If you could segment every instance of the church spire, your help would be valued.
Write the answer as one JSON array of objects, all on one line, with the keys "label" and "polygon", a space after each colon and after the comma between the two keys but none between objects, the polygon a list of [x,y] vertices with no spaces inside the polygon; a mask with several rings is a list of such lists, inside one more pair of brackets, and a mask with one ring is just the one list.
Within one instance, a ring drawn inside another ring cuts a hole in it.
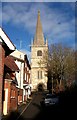
[{"label": "church spire", "polygon": [[34,45],[44,45],[44,37],[42,29],[42,26],[40,18],[40,11],[38,11],[38,16],[37,20],[36,31],[34,39]]}]

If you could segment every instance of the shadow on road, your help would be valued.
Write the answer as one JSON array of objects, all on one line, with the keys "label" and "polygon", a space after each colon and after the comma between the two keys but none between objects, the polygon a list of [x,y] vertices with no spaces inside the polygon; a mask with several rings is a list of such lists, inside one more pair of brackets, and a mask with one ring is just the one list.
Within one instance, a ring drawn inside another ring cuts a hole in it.
[{"label": "shadow on road", "polygon": [[[20,116],[20,113],[16,111],[11,112],[8,116],[6,116],[1,120],[43,120],[41,119],[49,120],[53,119],[54,120],[58,119],[60,120],[64,119],[66,120],[66,119],[70,120],[70,119],[74,120],[77,119],[77,86],[73,86],[75,87],[68,89],[65,91],[58,94],[59,98],[60,101],[58,106],[48,107],[43,107],[35,102],[32,103],[34,107],[35,105],[36,109],[37,107],[39,111],[37,115],[32,118],[28,119],[23,116],[23,114]],[[16,118],[18,118],[19,116],[19,119]]]},{"label": "shadow on road", "polygon": [[[2,118],[2,120],[26,120],[23,118],[23,116],[20,116],[20,113],[16,111],[13,111],[8,114],[8,115],[5,116]],[[19,117],[19,119],[17,119]],[[20,116],[20,117],[19,116]]]},{"label": "shadow on road", "polygon": [[58,120],[66,119],[64,120],[69,119],[75,120],[76,118],[77,120],[77,86],[74,86],[68,89],[65,90],[67,91],[61,92],[58,94],[59,98],[59,105],[58,106],[44,107],[46,108],[43,107],[40,111],[40,113],[32,120],[39,120],[43,119],[48,120],[55,119],[53,120],[60,119]]},{"label": "shadow on road", "polygon": [[41,108],[41,106],[36,103],[31,103],[40,110]]}]

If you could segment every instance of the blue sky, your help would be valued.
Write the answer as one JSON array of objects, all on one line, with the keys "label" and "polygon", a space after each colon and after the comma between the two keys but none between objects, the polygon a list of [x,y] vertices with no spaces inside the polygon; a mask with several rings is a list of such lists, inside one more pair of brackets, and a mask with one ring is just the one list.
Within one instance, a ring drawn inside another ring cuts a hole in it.
[{"label": "blue sky", "polygon": [[30,52],[31,39],[32,41],[35,33],[36,28],[37,16],[38,10],[40,10],[42,26],[43,27],[43,31],[45,38],[49,39],[48,40],[48,44],[61,43],[66,46],[75,47],[75,3],[73,2],[3,2],[2,5],[2,26],[7,35],[10,37],[11,41],[15,44],[16,48],[20,50],[20,49],[25,52],[29,54]]}]

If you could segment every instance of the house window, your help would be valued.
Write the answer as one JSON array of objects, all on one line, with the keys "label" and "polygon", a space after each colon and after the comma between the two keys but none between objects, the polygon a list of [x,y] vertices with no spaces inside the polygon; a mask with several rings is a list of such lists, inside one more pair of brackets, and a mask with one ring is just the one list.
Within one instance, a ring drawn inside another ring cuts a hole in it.
[{"label": "house window", "polygon": [[38,73],[37,77],[38,75],[38,79],[42,79],[42,71],[38,71],[37,73]]},{"label": "house window", "polygon": [[40,50],[37,51],[37,56],[42,56],[42,51]]},{"label": "house window", "polygon": [[11,98],[15,98],[15,90],[11,90]]}]

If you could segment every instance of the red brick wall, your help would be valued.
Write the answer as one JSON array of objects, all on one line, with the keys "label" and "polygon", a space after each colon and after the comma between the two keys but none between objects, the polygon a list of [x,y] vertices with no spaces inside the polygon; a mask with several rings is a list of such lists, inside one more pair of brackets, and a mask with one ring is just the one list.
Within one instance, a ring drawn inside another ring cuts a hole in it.
[{"label": "red brick wall", "polygon": [[24,102],[26,102],[26,95],[24,95]]},{"label": "red brick wall", "polygon": [[18,99],[17,100],[18,91],[17,93],[18,90],[15,85],[10,82],[9,82],[5,80],[5,84],[4,88],[7,88],[8,90],[8,101],[7,105],[8,103],[7,107],[8,105],[7,111],[8,113],[13,110],[16,110],[17,109],[17,105]]},{"label": "red brick wall", "polygon": [[2,93],[3,81],[3,77],[4,65],[5,52],[0,42],[0,117],[2,114]]},{"label": "red brick wall", "polygon": [[17,100],[18,93],[17,89],[18,90],[14,84],[11,84],[10,89],[11,89],[10,93],[11,91],[10,98],[10,110],[16,110],[17,108],[18,98]]},{"label": "red brick wall", "polygon": [[20,105],[23,101],[23,90],[19,88],[18,91],[18,105]]}]

